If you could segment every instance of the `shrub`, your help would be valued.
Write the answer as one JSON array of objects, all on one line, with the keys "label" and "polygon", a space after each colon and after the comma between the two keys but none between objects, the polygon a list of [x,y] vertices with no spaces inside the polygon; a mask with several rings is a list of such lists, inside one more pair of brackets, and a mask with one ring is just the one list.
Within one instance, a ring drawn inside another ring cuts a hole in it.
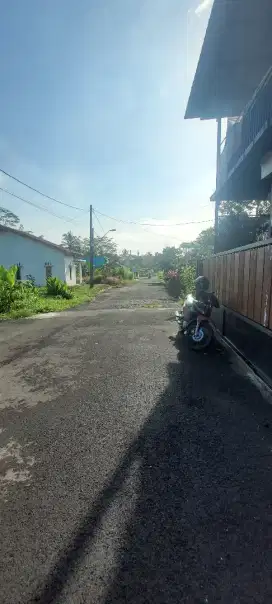
[{"label": "shrub", "polygon": [[10,312],[9,311],[15,303],[17,301],[19,301],[23,294],[23,291],[20,284],[16,283],[17,268],[16,266],[12,266],[8,269],[1,265],[0,268],[0,313]]},{"label": "shrub", "polygon": [[32,287],[27,286],[20,282],[18,282],[13,285],[5,281],[0,281],[0,313],[6,313],[11,310],[20,308],[27,305],[29,306],[36,301],[37,297],[36,289]]},{"label": "shrub", "polygon": [[93,281],[94,284],[101,284],[103,279],[102,275],[95,275]]},{"label": "shrub", "polygon": [[57,277],[48,277],[47,282],[47,294],[51,296],[58,297],[56,296],[66,299],[71,299],[73,296],[72,292],[69,289],[66,283],[61,280]]},{"label": "shrub", "polygon": [[189,266],[185,266],[181,267],[179,274],[180,274],[180,278],[182,294],[185,296],[189,294],[189,293],[193,293],[195,289],[195,285],[196,271],[195,266],[191,265],[187,265]]},{"label": "shrub", "polygon": [[168,279],[167,284],[167,288],[168,292],[171,297],[177,298],[180,296],[181,292],[181,284],[180,280],[179,275],[177,277],[173,277]]},{"label": "shrub", "polygon": [[18,267],[14,265],[7,269],[2,265],[0,265],[0,283],[7,283],[11,286],[14,286],[16,282],[16,278]]},{"label": "shrub", "polygon": [[123,280],[132,280],[133,278],[133,272],[128,268],[123,266],[119,266],[119,267],[112,268],[110,272],[111,272],[111,276],[116,277],[118,277]]},{"label": "shrub", "polygon": [[133,273],[130,268],[122,267],[123,271],[122,270],[123,274],[121,275],[120,276],[125,280],[132,280],[133,278]]},{"label": "shrub", "polygon": [[119,277],[110,276],[103,279],[103,283],[110,285],[115,286],[119,285],[121,283]]},{"label": "shrub", "polygon": [[35,277],[30,274],[28,275],[26,275],[26,279],[27,283],[31,284],[34,288],[35,286]]}]

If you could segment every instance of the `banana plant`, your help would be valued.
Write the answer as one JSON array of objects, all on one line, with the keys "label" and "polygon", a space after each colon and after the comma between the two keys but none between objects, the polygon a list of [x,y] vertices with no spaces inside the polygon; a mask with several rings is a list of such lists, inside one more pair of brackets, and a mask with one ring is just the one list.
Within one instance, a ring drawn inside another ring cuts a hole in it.
[{"label": "banana plant", "polygon": [[17,269],[18,270],[16,265],[11,266],[8,270],[2,265],[0,265],[0,284],[3,283],[8,283],[13,288],[16,282]]}]

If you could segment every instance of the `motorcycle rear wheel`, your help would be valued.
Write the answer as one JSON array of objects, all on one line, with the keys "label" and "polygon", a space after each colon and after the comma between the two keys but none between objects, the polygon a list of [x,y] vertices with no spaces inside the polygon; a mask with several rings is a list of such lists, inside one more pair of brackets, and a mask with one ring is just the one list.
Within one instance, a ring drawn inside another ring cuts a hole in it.
[{"label": "motorcycle rear wheel", "polygon": [[208,322],[209,321],[203,321],[200,326],[198,332],[197,337],[195,334],[197,325],[197,321],[192,321],[188,326],[186,332],[188,343],[189,348],[196,351],[200,351],[206,349],[210,344],[212,340],[213,336],[213,332],[212,328]]}]

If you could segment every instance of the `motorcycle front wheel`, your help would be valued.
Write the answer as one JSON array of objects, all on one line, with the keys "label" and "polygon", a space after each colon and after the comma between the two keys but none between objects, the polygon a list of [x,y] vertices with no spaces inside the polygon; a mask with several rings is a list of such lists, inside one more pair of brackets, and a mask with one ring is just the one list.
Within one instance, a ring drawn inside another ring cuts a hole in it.
[{"label": "motorcycle front wheel", "polygon": [[198,351],[206,349],[210,344],[212,340],[213,336],[213,331],[208,321],[203,321],[200,326],[196,335],[197,321],[193,321],[188,325],[186,333],[188,341],[189,348],[193,350]]}]

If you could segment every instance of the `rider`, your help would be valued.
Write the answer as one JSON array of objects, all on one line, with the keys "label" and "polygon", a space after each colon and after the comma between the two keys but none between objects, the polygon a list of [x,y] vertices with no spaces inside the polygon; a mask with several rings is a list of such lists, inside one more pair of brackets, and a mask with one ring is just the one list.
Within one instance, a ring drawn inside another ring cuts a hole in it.
[{"label": "rider", "polygon": [[218,308],[220,307],[219,302],[216,296],[213,292],[208,292],[210,285],[208,278],[204,276],[198,276],[195,281],[196,299],[201,302],[205,304],[209,304],[210,303],[213,307]]}]

